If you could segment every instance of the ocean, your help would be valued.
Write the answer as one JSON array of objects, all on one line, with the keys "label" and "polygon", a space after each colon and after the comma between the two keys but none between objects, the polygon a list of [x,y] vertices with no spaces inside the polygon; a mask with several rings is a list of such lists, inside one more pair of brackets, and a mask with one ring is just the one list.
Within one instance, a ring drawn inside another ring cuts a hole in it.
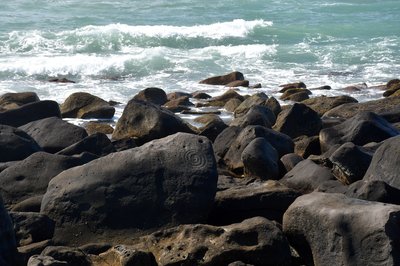
[{"label": "ocean", "polygon": [[[8,92],[35,91],[41,99],[50,99],[62,103],[71,93],[81,91],[92,93],[104,99],[126,103],[139,91],[147,87],[159,87],[167,92],[180,91],[190,92],[202,90],[213,95],[222,94],[227,88],[197,84],[202,79],[235,71],[241,71],[252,84],[261,83],[263,88],[255,90],[241,89],[240,93],[264,92],[268,95],[279,96],[278,85],[290,82],[303,81],[310,88],[330,84],[332,91],[313,91],[314,95],[341,95],[343,87],[364,82],[370,86],[384,83],[400,76],[400,0],[344,0],[340,1],[316,0],[247,0],[194,1],[190,0],[165,1],[161,0],[146,1],[126,0],[109,1],[103,0],[80,1],[76,0],[1,0],[0,5],[0,94]],[[367,89],[350,94],[361,101],[382,97],[382,90]],[[76,82],[65,84],[47,82],[51,77],[65,77]]]}]

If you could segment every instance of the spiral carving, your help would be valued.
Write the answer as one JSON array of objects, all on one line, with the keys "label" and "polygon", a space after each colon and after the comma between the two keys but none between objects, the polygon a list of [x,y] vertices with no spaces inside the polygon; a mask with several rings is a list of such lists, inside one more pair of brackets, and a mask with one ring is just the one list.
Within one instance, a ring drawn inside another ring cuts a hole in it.
[{"label": "spiral carving", "polygon": [[183,150],[182,153],[182,162],[191,166],[191,167],[198,168],[203,168],[208,166],[209,165],[209,161],[206,155],[198,152],[198,150]]}]

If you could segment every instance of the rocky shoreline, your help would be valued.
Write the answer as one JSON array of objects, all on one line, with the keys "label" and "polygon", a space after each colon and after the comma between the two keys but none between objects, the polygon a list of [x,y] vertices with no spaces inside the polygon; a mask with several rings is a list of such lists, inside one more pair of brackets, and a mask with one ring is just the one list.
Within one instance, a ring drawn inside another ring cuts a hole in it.
[{"label": "rocky shoreline", "polygon": [[[300,82],[282,85],[280,101],[263,93],[243,95],[236,91],[238,86],[260,88],[260,84],[251,85],[239,71],[225,75],[206,79],[199,83],[228,87],[219,96],[213,97],[203,92],[192,93],[176,92],[168,94],[160,88],[148,88],[140,92],[129,101],[115,125],[105,122],[88,122],[82,127],[66,122],[67,118],[111,120],[115,113],[115,102],[109,102],[88,93],[73,93],[62,103],[40,99],[34,92],[8,93],[0,96],[0,265],[144,265],[353,265],[400,265],[400,80],[396,79],[374,89],[382,90],[382,98],[361,103],[344,93],[365,89],[364,83],[344,88],[342,97],[312,96],[313,89]],[[198,114],[195,120],[197,127],[184,121],[176,113]],[[221,109],[233,114],[229,125],[218,116]],[[64,79],[50,82],[70,82]],[[328,85],[318,88],[330,90]]]}]

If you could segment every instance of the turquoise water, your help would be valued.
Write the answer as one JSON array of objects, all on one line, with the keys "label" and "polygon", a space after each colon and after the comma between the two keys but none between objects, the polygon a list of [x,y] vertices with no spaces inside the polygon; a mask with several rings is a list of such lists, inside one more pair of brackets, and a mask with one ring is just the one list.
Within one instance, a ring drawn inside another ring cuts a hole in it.
[{"label": "turquoise water", "polygon": [[[262,83],[262,91],[276,96],[278,84],[302,80],[310,87],[330,85],[334,88],[331,92],[321,91],[314,94],[342,95],[341,88],[347,85],[364,82],[370,85],[379,84],[400,76],[400,0],[371,1],[349,0],[343,1],[313,0],[295,1],[253,0],[191,1],[187,0],[169,1],[34,0],[0,1],[0,92],[36,91],[42,99],[53,99],[61,102],[70,94],[77,91],[87,91],[108,100],[112,99],[125,103],[139,90],[151,86],[157,86],[169,91],[186,91],[205,90],[212,94],[222,93],[223,88],[200,85],[198,81],[212,75],[222,74],[235,70],[241,71],[251,83]],[[382,91],[366,90],[354,94],[358,99],[363,100],[381,97]],[[49,78],[59,76],[66,77],[78,82],[74,84],[57,84],[46,82]]]}]

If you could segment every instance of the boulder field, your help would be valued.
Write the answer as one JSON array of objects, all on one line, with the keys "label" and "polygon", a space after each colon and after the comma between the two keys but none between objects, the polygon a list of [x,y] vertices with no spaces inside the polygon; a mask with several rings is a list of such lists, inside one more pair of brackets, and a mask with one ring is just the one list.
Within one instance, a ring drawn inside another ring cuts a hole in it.
[{"label": "boulder field", "polygon": [[[199,265],[208,266],[231,265],[400,265],[400,101],[398,79],[385,84],[384,98],[360,103],[349,95],[313,97],[313,91],[331,89],[328,85],[310,89],[302,82],[284,84],[275,90],[283,96],[278,100],[256,89],[262,85],[250,85],[241,72],[233,72],[225,75],[212,77],[199,82],[205,86],[221,86],[221,94],[213,98],[200,90],[194,93],[176,92],[168,94],[160,88],[152,87],[139,92],[127,103],[119,120],[113,123],[114,103],[85,92],[73,94],[62,103],[41,99],[33,92],[0,94],[0,265],[9,266],[19,265],[156,266]],[[177,112],[198,113],[195,126],[180,118]],[[69,123],[63,118],[92,119],[81,127]],[[233,114],[229,123],[216,114],[223,109]],[[239,87],[256,91],[251,95],[244,95]],[[355,88],[347,87],[344,92]]]}]

